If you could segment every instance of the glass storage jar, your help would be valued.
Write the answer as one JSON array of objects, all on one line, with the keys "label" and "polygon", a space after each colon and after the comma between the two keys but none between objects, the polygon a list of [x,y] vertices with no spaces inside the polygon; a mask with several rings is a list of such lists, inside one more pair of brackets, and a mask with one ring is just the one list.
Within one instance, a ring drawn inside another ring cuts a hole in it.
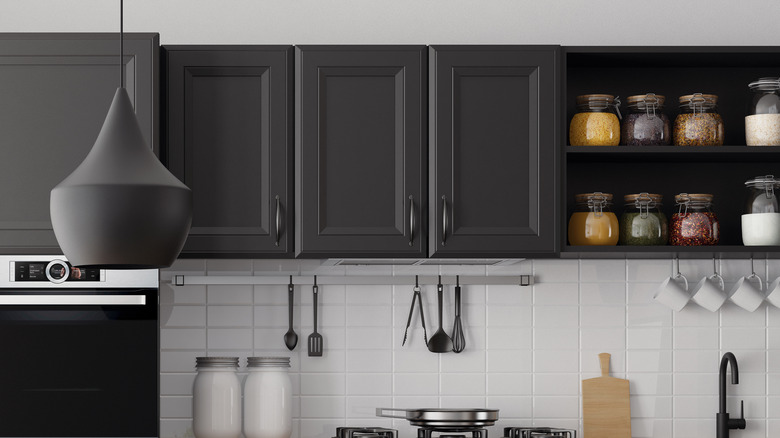
[{"label": "glass storage jar", "polygon": [[239,357],[196,357],[196,365],[198,373],[195,379],[193,387],[193,432],[196,438],[239,438],[242,432],[241,409],[241,385],[236,374]]},{"label": "glass storage jar", "polygon": [[671,145],[671,126],[670,121],[664,111],[665,96],[652,93],[627,97],[628,114],[623,118],[621,126],[621,140],[623,145]]},{"label": "glass storage jar", "polygon": [[671,245],[680,246],[692,246],[715,245],[719,240],[719,223],[717,217],[711,208],[713,198],[713,194],[692,194],[682,193],[675,196],[677,211],[672,215],[669,234]]},{"label": "glass storage jar", "polygon": [[780,78],[774,77],[764,77],[750,83],[749,87],[752,93],[752,98],[748,114],[745,119],[746,146],[780,146]]},{"label": "glass storage jar", "polygon": [[571,146],[617,146],[620,142],[619,98],[606,94],[589,94],[576,96],[577,112],[573,117],[570,124],[569,138]]},{"label": "glass storage jar", "polygon": [[780,190],[780,179],[776,179],[772,174],[758,177],[744,182],[748,190],[748,195],[744,213],[741,217],[743,242],[745,246],[768,245],[780,245],[780,207],[776,193]]},{"label": "glass storage jar", "polygon": [[568,226],[568,240],[571,245],[616,245],[619,238],[619,228],[617,216],[611,211],[613,195],[609,193],[594,192],[575,195],[575,210],[570,219]]},{"label": "glass storage jar", "polygon": [[292,386],[288,371],[290,367],[290,357],[249,357],[247,367],[249,373],[245,381],[244,394],[244,433],[246,438],[289,438],[292,431]]},{"label": "glass storage jar", "polygon": [[679,105],[680,113],[675,120],[673,132],[674,144],[680,146],[718,146],[723,145],[725,132],[723,120],[717,111],[717,95],[709,94],[696,93],[679,97]]},{"label": "glass storage jar", "polygon": [[666,245],[668,238],[668,225],[666,216],[661,212],[662,200],[662,195],[643,192],[638,194],[629,194],[624,196],[624,210],[620,218],[619,227],[620,231],[619,244],[624,245]]}]

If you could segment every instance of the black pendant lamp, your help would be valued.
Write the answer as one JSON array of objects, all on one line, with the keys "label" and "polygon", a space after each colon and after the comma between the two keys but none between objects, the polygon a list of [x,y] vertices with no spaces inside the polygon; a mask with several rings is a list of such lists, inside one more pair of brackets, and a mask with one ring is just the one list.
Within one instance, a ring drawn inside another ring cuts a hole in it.
[{"label": "black pendant lamp", "polygon": [[124,83],[123,46],[123,0],[120,1],[120,83],[95,144],[83,162],[50,193],[50,215],[58,243],[71,264],[80,267],[102,267],[114,269],[167,268],[175,261],[184,244],[191,225],[192,198],[190,189],[169,172],[158,159],[144,139]]}]

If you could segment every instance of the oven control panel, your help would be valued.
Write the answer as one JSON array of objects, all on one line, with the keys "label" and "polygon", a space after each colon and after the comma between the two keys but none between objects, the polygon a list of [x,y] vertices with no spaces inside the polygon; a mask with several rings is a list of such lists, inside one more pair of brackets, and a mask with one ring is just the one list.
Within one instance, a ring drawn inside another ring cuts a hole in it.
[{"label": "oven control panel", "polygon": [[101,270],[97,268],[80,268],[72,267],[68,262],[60,260],[53,260],[47,262],[27,261],[14,263],[14,277],[15,281],[24,282],[47,282],[56,283],[86,281],[101,281]]}]

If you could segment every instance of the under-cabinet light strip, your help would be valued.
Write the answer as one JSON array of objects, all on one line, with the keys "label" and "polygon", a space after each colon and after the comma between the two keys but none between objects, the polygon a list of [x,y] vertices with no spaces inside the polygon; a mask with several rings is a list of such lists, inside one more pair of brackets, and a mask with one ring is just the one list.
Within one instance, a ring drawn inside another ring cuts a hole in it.
[{"label": "under-cabinet light strip", "polygon": [[[317,275],[317,285],[415,285],[415,283],[432,285],[439,282],[439,275],[401,276],[323,276]],[[175,275],[171,282],[174,286],[195,285],[233,285],[237,284],[252,285],[288,285],[292,277],[288,276],[207,276]],[[508,285],[529,286],[535,283],[533,275],[501,276],[464,276],[459,276],[461,285]],[[314,275],[292,275],[293,284],[314,284]],[[441,275],[441,283],[453,286],[456,282],[456,275]]]}]

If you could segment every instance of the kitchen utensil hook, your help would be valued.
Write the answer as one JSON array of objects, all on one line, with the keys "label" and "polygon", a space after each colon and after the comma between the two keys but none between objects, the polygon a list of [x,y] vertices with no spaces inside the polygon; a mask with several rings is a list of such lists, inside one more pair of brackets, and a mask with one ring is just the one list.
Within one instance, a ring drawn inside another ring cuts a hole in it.
[{"label": "kitchen utensil hook", "polygon": [[673,260],[672,269],[672,276],[676,278],[678,278],[682,275],[680,271],[679,262],[679,256],[675,256]]}]

